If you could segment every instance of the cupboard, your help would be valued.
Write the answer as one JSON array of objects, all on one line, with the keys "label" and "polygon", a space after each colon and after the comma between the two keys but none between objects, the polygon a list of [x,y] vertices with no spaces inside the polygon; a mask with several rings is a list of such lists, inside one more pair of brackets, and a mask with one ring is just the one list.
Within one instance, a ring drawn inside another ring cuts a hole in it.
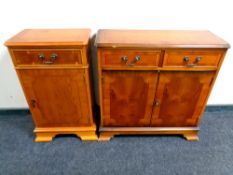
[{"label": "cupboard", "polygon": [[5,44],[8,48],[21,84],[27,100],[35,125],[36,142],[51,141],[57,134],[74,134],[78,136],[83,140],[97,140],[96,131],[96,126],[92,110],[92,96],[90,84],[90,73],[89,68],[90,60],[88,56],[90,32],[90,29],[26,29],[8,40]]},{"label": "cupboard", "polygon": [[97,34],[95,44],[97,46],[98,62],[98,72],[94,72],[98,75],[98,91],[95,92],[100,97],[97,102],[100,106],[101,116],[100,129],[100,140],[109,140],[113,135],[128,134],[181,134],[188,140],[198,140],[198,125],[202,116],[209,96],[219,71],[229,44],[210,32],[206,31],[167,31],[145,30],[99,30]]}]

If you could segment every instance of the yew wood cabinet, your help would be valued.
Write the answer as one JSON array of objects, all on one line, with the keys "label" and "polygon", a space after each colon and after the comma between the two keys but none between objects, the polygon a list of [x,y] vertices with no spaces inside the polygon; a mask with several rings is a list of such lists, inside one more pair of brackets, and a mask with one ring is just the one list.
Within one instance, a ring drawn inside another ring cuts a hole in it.
[{"label": "yew wood cabinet", "polygon": [[100,134],[100,140],[109,140],[113,135],[126,134],[181,134],[188,140],[198,140],[198,126],[209,96],[223,61],[226,52],[229,47],[228,43],[208,31],[167,31],[145,30],[99,30],[96,37],[96,43],[98,55],[98,88],[100,111],[101,111]]},{"label": "yew wood cabinet", "polygon": [[83,140],[97,140],[95,122],[92,113],[92,99],[89,76],[89,66],[88,49],[90,33],[90,29],[27,29],[14,36],[5,43],[8,48],[28,103],[35,124],[36,142],[47,141],[51,141],[56,134],[74,134],[78,136]]}]

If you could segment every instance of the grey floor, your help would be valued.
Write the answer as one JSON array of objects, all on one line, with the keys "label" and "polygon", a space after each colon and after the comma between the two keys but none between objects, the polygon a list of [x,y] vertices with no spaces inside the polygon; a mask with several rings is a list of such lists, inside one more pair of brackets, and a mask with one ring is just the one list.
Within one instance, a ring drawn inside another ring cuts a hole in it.
[{"label": "grey floor", "polygon": [[93,174],[99,174],[103,175],[108,174],[130,174],[135,175],[139,174],[152,175],[158,174],[163,175],[233,175],[233,110],[226,108],[220,108],[211,108],[205,113],[200,126],[200,141],[196,142],[189,142],[178,136],[132,136],[116,137],[109,142],[82,142],[77,138],[73,136],[56,137],[51,143],[35,143],[34,140],[33,130],[34,126],[32,122],[30,114],[26,112],[12,113],[14,112],[0,112],[0,174],[3,175],[43,175],[56,174],[77,175],[82,174],[86,175]]}]

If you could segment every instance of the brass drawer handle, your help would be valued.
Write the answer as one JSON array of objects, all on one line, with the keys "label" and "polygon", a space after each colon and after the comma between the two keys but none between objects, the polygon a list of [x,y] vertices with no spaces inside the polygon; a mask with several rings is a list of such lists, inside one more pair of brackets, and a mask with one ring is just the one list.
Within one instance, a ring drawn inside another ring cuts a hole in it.
[{"label": "brass drawer handle", "polygon": [[43,64],[53,64],[54,62],[58,57],[59,56],[55,53],[52,53],[49,60],[45,60],[45,55],[42,53],[41,52],[38,56],[38,57],[42,62],[43,60]]},{"label": "brass drawer handle", "polygon": [[202,59],[202,57],[201,56],[197,56],[194,63],[189,63],[190,60],[188,56],[185,56],[183,59],[183,60],[186,64],[187,67],[193,67],[198,65],[198,64]]},{"label": "brass drawer handle", "polygon": [[134,66],[137,62],[141,60],[141,57],[139,56],[135,56],[134,60],[130,63],[128,63],[128,57],[126,56],[122,56],[122,59],[123,63],[124,63],[128,66]]},{"label": "brass drawer handle", "polygon": [[127,56],[122,56],[122,58],[121,58],[123,62],[123,63],[127,64],[128,58]]},{"label": "brass drawer handle", "polygon": [[39,53],[38,56],[39,60],[43,61],[45,58],[44,54],[43,53]]}]

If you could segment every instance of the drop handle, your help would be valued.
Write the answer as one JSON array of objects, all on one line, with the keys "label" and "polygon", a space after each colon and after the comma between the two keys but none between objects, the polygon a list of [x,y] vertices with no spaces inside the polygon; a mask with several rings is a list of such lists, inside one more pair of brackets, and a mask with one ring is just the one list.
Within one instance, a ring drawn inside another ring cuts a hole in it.
[{"label": "drop handle", "polygon": [[128,58],[127,56],[122,56],[122,58],[121,58],[124,63],[127,64]]},{"label": "drop handle", "polygon": [[46,60],[42,62],[45,64],[53,64],[54,62],[58,57],[59,56],[55,53],[52,53],[50,57],[50,60]]},{"label": "drop handle", "polygon": [[198,63],[202,60],[202,57],[201,56],[197,56],[195,62]]},{"label": "drop handle", "polygon": [[52,53],[50,57],[51,62],[52,61],[54,61],[58,58],[58,54],[54,53]]},{"label": "drop handle", "polygon": [[187,67],[192,67],[197,66],[197,65],[202,59],[202,57],[201,56],[197,56],[194,63],[189,63],[190,60],[188,56],[185,56],[183,59],[183,60],[185,63]]},{"label": "drop handle", "polygon": [[135,62],[137,62],[141,60],[141,57],[139,56],[135,56]]},{"label": "drop handle", "polygon": [[38,56],[39,60],[43,61],[45,59],[45,55],[42,53],[38,54]]},{"label": "drop handle", "polygon": [[137,62],[141,60],[141,57],[139,56],[135,56],[134,60],[130,63],[128,63],[128,57],[126,56],[122,56],[122,59],[123,63],[124,63],[128,66],[134,66]]}]

